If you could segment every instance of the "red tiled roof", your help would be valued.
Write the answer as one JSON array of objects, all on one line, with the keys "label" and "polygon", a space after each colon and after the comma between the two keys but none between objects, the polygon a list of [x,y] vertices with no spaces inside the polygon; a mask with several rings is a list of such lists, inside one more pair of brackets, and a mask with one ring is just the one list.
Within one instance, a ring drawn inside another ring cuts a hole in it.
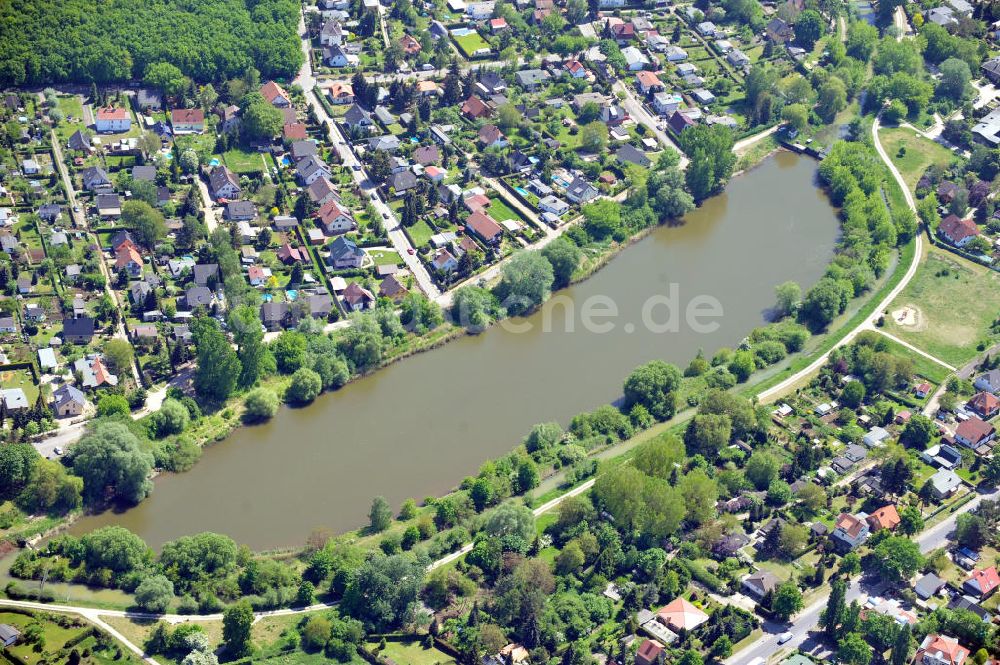
[{"label": "red tiled roof", "polygon": [[997,571],[995,565],[985,569],[976,569],[970,574],[969,581],[974,582],[979,589],[981,596],[985,596],[989,594],[1000,585],[1000,576]]},{"label": "red tiled roof", "polygon": [[171,121],[175,124],[193,124],[204,123],[205,117],[204,112],[200,109],[173,109],[171,112]]},{"label": "red tiled roof", "polygon": [[872,512],[868,518],[869,523],[874,529],[883,528],[891,530],[895,528],[900,522],[900,518],[897,509],[895,505],[889,504]]},{"label": "red tiled roof", "polygon": [[864,522],[853,515],[846,513],[841,513],[838,517],[835,525],[837,529],[841,529],[847,533],[851,538],[855,538],[860,534],[864,524]]},{"label": "red tiled roof", "polygon": [[96,119],[98,120],[121,120],[128,119],[129,115],[127,109],[123,108],[105,107],[98,109]]},{"label": "red tiled roof", "polygon": [[478,210],[470,215],[466,221],[466,226],[478,235],[486,240],[491,240],[502,233],[502,229],[498,223],[488,215]]},{"label": "red tiled roof", "polygon": [[956,435],[966,440],[977,443],[994,432],[993,426],[986,422],[978,418],[974,417],[960,423],[956,429]]},{"label": "red tiled roof", "polygon": [[969,650],[959,644],[957,639],[941,635],[927,635],[916,655],[916,662],[922,662],[924,654],[933,654],[936,660],[943,660],[950,665],[962,665],[970,654]]},{"label": "red tiled roof", "polygon": [[260,94],[271,104],[275,98],[280,97],[288,103],[291,101],[287,92],[279,85],[273,81],[269,81],[260,88]]},{"label": "red tiled roof", "polygon": [[980,392],[968,401],[968,405],[977,412],[983,415],[992,415],[1000,406],[1000,399],[991,393],[987,392]]},{"label": "red tiled roof", "polygon": [[945,235],[954,242],[959,242],[967,237],[980,235],[980,233],[974,222],[969,219],[960,219],[956,216],[952,214],[942,220],[938,228],[939,232]]}]

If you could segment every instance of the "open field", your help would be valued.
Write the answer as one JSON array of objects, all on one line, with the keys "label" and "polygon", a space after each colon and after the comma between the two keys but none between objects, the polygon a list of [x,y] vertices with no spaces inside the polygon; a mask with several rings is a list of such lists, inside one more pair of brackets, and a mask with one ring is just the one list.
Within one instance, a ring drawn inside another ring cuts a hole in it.
[{"label": "open field", "polygon": [[[886,151],[911,191],[915,190],[917,182],[930,165],[947,166],[955,156],[948,149],[918,134],[911,129],[903,127],[882,127],[879,131],[879,137]],[[901,147],[905,149],[904,154],[900,154]]]},{"label": "open field", "polygon": [[[436,649],[425,649],[419,641],[404,642],[400,641],[388,641],[385,649],[379,653],[385,658],[389,658],[398,663],[405,663],[409,665],[457,665],[456,661],[446,654]],[[368,645],[376,648],[377,643]]]},{"label": "open field", "polygon": [[[1000,313],[1000,274],[932,246],[925,260],[912,280],[889,308],[885,330],[951,365],[959,367],[975,357],[979,343],[1000,340],[1000,336],[989,329]],[[902,324],[897,321],[909,307],[916,311],[908,313],[911,318]]]},{"label": "open field", "polygon": [[467,58],[471,58],[476,51],[483,48],[487,49],[491,46],[484,40],[482,36],[475,32],[467,35],[452,35],[453,39],[463,53]]}]

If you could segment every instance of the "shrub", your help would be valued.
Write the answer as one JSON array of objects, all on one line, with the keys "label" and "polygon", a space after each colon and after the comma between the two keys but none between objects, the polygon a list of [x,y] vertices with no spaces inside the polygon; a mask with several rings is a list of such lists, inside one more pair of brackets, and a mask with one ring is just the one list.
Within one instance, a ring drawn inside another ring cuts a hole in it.
[{"label": "shrub", "polygon": [[244,404],[244,419],[248,421],[260,421],[269,419],[276,414],[280,404],[277,396],[274,391],[266,388],[256,388],[249,393],[246,398]]}]

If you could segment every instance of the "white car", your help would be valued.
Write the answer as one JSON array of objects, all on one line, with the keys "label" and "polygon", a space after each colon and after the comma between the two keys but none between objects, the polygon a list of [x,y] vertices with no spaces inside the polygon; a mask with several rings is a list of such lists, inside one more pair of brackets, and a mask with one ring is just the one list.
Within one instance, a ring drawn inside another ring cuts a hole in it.
[{"label": "white car", "polygon": [[782,645],[788,642],[793,638],[793,634],[790,632],[785,632],[780,635],[778,639],[778,645]]}]

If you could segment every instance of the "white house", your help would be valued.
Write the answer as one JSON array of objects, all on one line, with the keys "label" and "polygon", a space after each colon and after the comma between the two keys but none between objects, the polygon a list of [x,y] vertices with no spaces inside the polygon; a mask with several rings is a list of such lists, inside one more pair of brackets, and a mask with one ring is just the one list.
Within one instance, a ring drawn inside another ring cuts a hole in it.
[{"label": "white house", "polygon": [[557,197],[551,194],[539,200],[538,205],[539,209],[545,212],[549,212],[560,217],[567,213],[570,208],[569,204]]},{"label": "white house", "polygon": [[97,110],[95,122],[95,127],[98,133],[120,133],[129,131],[131,126],[131,118],[128,110],[124,108],[105,107]]}]

